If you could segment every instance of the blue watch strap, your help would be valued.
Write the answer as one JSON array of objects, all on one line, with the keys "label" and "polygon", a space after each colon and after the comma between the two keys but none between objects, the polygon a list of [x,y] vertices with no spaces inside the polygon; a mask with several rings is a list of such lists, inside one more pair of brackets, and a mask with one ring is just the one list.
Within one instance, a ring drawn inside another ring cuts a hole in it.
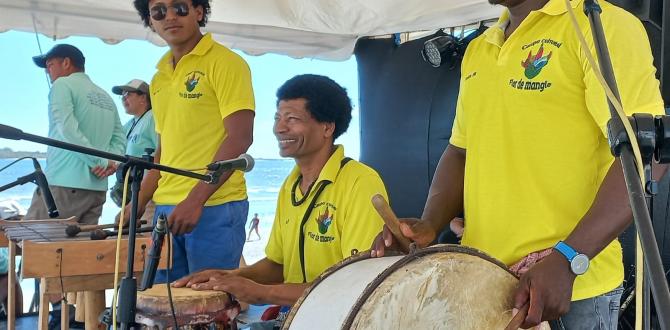
[{"label": "blue watch strap", "polygon": [[565,256],[568,261],[571,262],[575,256],[579,255],[578,254],[573,248],[564,242],[560,241],[554,246],[554,250],[555,249]]}]

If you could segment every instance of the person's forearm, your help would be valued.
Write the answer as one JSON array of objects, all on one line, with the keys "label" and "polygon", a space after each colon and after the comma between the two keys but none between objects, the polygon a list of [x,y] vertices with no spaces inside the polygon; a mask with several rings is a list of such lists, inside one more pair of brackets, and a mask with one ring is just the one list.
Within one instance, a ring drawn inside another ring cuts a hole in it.
[{"label": "person's forearm", "polygon": [[272,261],[266,258],[265,258],[249,266],[240,268],[232,271],[233,274],[247,278],[261,284],[270,285],[283,283],[283,266]]},{"label": "person's forearm", "polygon": [[286,284],[266,285],[267,293],[266,301],[263,303],[270,304],[274,304],[284,306],[290,306],[294,304],[303,294],[306,289],[312,284],[310,283],[303,283],[301,284]]},{"label": "person's forearm", "polygon": [[449,224],[449,221],[461,213],[463,209],[463,186],[465,165],[466,151],[450,144],[443,154],[439,162],[433,178],[422,217],[422,221],[426,221],[430,223],[431,227],[438,233]]},{"label": "person's forearm", "polygon": [[[228,116],[224,121],[224,127],[228,133],[227,137],[223,140],[211,161],[213,162],[223,160],[233,159],[246,152],[251,145],[253,138],[253,120],[254,112],[247,110],[241,110]],[[215,193],[228,179],[232,175],[232,171],[228,171],[223,173],[216,184],[210,184],[200,181],[196,184],[186,198],[200,205],[204,205],[211,195]]]},{"label": "person's forearm", "polygon": [[[594,201],[591,207],[565,241],[577,251],[586,255],[590,258],[594,257],[603,249],[615,239],[631,224],[632,214],[620,160],[616,159],[610,168],[602,183]],[[654,179],[658,180],[667,171],[667,165],[659,165],[655,164],[653,168]]]}]

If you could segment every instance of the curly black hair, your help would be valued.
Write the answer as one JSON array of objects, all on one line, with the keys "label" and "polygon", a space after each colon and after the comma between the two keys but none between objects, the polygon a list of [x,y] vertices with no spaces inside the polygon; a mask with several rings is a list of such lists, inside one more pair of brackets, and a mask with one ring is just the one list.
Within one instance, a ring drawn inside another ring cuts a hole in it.
[{"label": "curly black hair", "polygon": [[346,89],[341,86],[331,79],[325,76],[310,74],[305,74],[296,76],[285,82],[277,91],[277,104],[281,101],[292,100],[302,98],[306,99],[306,107],[313,117],[319,122],[335,123],[335,129],[333,135],[333,141],[347,130],[352,117],[351,114],[352,111],[351,100],[347,94]]},{"label": "curly black hair", "polygon": [[[143,22],[145,27],[148,27],[150,24],[150,19],[149,0],[134,0],[133,3],[137,11]],[[199,26],[203,27],[207,24],[208,17],[211,12],[210,1],[208,0],[191,0],[192,6],[195,7],[202,6],[204,13],[202,20],[199,21]]]}]

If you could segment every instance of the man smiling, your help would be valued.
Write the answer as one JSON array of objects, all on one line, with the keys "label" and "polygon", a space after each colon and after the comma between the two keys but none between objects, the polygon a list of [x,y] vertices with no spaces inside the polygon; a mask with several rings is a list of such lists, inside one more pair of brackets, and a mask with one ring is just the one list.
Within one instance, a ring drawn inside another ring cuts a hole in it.
[{"label": "man smiling", "polygon": [[[210,9],[209,0],[135,0],[134,5],[145,24],[166,41],[171,50],[157,63],[157,71],[150,85],[150,91],[159,145],[155,153],[155,161],[167,166],[181,168],[202,168],[213,161],[231,159],[245,153],[251,144],[254,113],[254,101],[249,67],[241,57],[213,40],[210,34],[202,34],[200,28],[205,26]],[[173,174],[150,171],[142,184],[140,196],[140,215],[144,210],[144,206],[152,197],[157,206],[155,214],[168,214],[168,223],[174,235],[173,271],[170,277],[177,278],[205,268],[237,268],[245,239],[245,223],[248,211],[248,205],[245,181],[242,172],[225,173],[216,184],[211,185]],[[158,271],[156,282],[165,282],[165,271]]]},{"label": "man smiling", "polygon": [[186,286],[199,290],[213,289],[229,292],[244,302],[292,305],[315,278],[328,268],[355,252],[367,249],[383,223],[371,203],[371,197],[376,194],[387,195],[380,177],[374,170],[359,162],[344,157],[344,146],[334,144],[334,140],[347,130],[351,117],[351,104],[345,90],[335,82],[327,77],[314,75],[301,75],[288,80],[277,92],[278,102],[275,117],[274,132],[278,141],[281,156],[294,158],[296,165],[284,182],[279,194],[276,214],[266,252],[267,257],[251,266],[232,271],[218,270],[208,270],[186,277],[175,282],[176,287]]}]

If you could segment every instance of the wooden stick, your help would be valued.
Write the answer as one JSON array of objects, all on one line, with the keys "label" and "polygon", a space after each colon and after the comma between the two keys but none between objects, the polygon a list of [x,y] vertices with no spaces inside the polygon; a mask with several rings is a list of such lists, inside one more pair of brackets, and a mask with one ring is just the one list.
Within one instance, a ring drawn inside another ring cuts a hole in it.
[{"label": "wooden stick", "polygon": [[524,321],[528,313],[529,306],[529,302],[528,302],[522,306],[518,311],[516,315],[515,314],[506,327],[505,330],[515,330],[519,329],[521,325]]},{"label": "wooden stick", "polygon": [[376,210],[382,218],[388,228],[389,228],[401,249],[405,252],[408,252],[411,241],[402,234],[400,230],[400,224],[399,220],[383,196],[379,194],[377,194],[372,197],[372,203]]}]

